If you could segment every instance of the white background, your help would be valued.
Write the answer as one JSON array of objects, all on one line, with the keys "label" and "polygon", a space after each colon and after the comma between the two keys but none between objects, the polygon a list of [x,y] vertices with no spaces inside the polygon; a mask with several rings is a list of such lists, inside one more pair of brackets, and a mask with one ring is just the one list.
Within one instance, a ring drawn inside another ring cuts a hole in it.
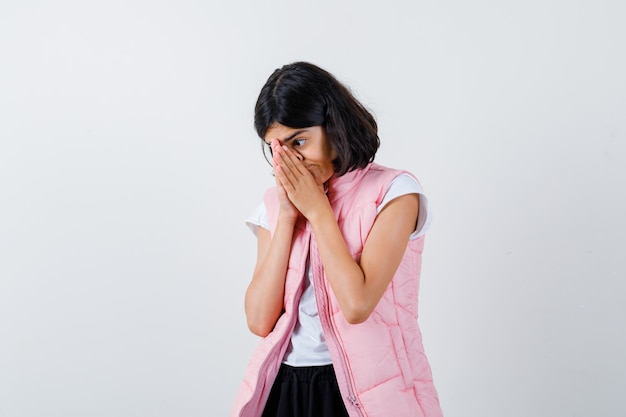
[{"label": "white background", "polygon": [[226,416],[257,338],[246,331],[242,298],[254,264],[256,242],[243,223],[273,180],[252,126],[253,106],[260,88],[274,68],[296,60],[309,60],[327,69],[349,85],[378,118],[382,145],[377,162],[412,171],[421,179],[436,216],[425,251],[420,310],[424,339],[446,417],[497,417],[505,416],[620,417],[626,416],[626,269],[624,262],[626,223],[626,4],[621,0],[439,1],[283,1],[216,2],[193,0],[31,1],[3,0],[0,6],[0,417]]}]

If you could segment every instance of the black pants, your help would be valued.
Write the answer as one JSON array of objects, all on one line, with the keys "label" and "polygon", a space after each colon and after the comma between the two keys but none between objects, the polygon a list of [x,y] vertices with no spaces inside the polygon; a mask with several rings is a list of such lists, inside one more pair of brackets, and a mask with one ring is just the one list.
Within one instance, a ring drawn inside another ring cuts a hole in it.
[{"label": "black pants", "polygon": [[262,417],[349,417],[342,399],[332,365],[307,367],[292,367],[282,363],[266,404]]}]

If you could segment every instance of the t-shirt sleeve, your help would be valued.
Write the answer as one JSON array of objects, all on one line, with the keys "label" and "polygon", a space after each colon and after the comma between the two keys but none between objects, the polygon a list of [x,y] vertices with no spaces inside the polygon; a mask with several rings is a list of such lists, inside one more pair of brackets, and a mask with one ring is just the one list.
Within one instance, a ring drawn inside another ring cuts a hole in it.
[{"label": "t-shirt sleeve", "polygon": [[394,179],[391,184],[381,203],[377,208],[377,214],[392,200],[403,195],[410,194],[418,194],[419,200],[419,211],[417,223],[415,231],[410,236],[410,240],[416,239],[424,235],[429,228],[432,221],[432,214],[429,209],[428,200],[420,184],[411,176],[407,174],[401,174]]},{"label": "t-shirt sleeve", "polygon": [[261,227],[269,230],[269,220],[266,208],[264,203],[261,203],[250,215],[245,222],[246,224],[254,234],[256,237],[258,234],[258,228]]}]

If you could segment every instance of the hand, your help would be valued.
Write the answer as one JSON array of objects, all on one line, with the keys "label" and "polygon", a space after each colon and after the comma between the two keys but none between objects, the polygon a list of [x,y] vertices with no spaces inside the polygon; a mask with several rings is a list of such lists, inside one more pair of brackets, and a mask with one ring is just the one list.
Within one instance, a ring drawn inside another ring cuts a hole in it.
[{"label": "hand", "polygon": [[[276,173],[278,164],[275,157],[271,160],[273,165],[275,174],[277,195],[279,200],[280,208],[279,217],[283,217],[289,219],[297,219],[300,213],[290,200],[283,186]],[[280,148],[280,144],[278,140],[273,139],[270,144],[272,148],[273,154],[274,156],[277,152],[276,148]]]},{"label": "hand", "polygon": [[273,161],[277,183],[280,183],[289,200],[295,207],[300,212],[309,220],[317,213],[321,210],[330,209],[330,205],[324,192],[324,188],[323,184],[318,184],[313,176],[298,157],[297,153],[285,147],[280,146],[280,144],[277,140],[272,142],[273,156]]}]

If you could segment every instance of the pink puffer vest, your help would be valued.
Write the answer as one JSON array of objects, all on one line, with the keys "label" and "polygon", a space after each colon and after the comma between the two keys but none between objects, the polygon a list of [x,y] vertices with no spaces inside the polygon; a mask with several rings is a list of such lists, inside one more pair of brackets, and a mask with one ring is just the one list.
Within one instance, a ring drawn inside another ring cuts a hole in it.
[{"label": "pink puffer vest", "polygon": [[[353,326],[345,320],[324,273],[310,225],[302,220],[296,226],[285,286],[284,312],[269,335],[261,340],[249,364],[230,417],[260,417],[285,352],[296,321],[307,257],[310,253],[316,299],[320,318],[339,384],[350,417],[441,417],[442,413],[427,359],[425,355],[417,322],[417,304],[422,252],[424,241],[423,237],[410,241],[397,271],[376,308],[365,322]],[[377,215],[376,211],[392,180],[402,172],[371,163],[366,168],[353,171],[332,180],[328,196],[347,245],[354,258],[358,261],[364,244]],[[270,232],[274,232],[279,207],[274,187],[266,193],[264,200],[270,220]]]}]

